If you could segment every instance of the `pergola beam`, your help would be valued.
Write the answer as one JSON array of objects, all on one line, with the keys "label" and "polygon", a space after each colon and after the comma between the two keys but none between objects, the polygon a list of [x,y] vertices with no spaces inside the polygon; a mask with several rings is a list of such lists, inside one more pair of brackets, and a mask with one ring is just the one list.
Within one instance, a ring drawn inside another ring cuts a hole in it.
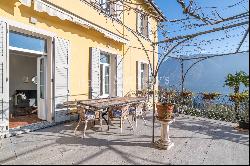
[{"label": "pergola beam", "polygon": [[241,42],[240,43],[238,48],[237,49],[236,53],[238,53],[245,40],[246,39],[249,32],[249,26],[245,33]]},{"label": "pergola beam", "polygon": [[172,42],[177,40],[186,39],[191,39],[196,37],[199,36],[215,32],[224,30],[229,29],[236,27],[242,26],[250,23],[248,22],[250,21],[246,21],[244,22],[243,22],[227,26],[218,28],[215,28],[211,30],[206,31],[193,34],[189,35],[180,36],[169,39],[164,40],[164,41],[157,42],[153,43],[156,45],[158,44]]}]

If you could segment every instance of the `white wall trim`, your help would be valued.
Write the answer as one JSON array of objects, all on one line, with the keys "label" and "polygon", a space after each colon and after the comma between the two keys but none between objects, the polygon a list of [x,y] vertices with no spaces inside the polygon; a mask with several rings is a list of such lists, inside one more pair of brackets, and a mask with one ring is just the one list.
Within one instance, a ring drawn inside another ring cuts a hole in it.
[{"label": "white wall trim", "polygon": [[121,52],[108,49],[109,48],[99,47],[99,46],[95,48],[97,48],[102,52],[104,52],[108,54],[117,55],[119,54],[119,56]]},{"label": "white wall trim", "polygon": [[39,55],[45,55],[46,57],[47,53],[42,52],[38,51],[35,51],[26,49],[20,48],[9,46],[9,50],[22,52],[27,53],[29,53]]},{"label": "white wall trim", "polygon": [[16,29],[14,28],[19,28],[23,30],[29,31],[37,34],[41,36],[53,37],[56,36],[56,33],[47,31],[36,27],[34,26],[29,25],[22,23],[9,19],[1,17],[0,16],[0,21],[4,21],[4,22],[8,23],[9,27],[10,25],[10,29],[12,28]]},{"label": "white wall trim", "polygon": [[140,60],[137,62],[145,64],[147,64],[148,66],[149,62],[145,60]]}]

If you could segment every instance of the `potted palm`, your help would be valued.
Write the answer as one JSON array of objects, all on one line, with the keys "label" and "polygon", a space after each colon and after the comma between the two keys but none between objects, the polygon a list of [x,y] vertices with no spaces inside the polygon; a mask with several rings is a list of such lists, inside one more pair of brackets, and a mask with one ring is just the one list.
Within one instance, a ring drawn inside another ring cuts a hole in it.
[{"label": "potted palm", "polygon": [[[239,111],[240,105],[242,103],[247,101],[245,100],[249,100],[249,95],[248,91],[246,91],[242,93],[240,91],[240,87],[242,84],[246,87],[249,87],[249,75],[242,71],[238,72],[237,71],[234,75],[229,73],[225,81],[225,85],[223,86],[227,86],[233,89],[235,93],[230,95],[230,100],[234,102],[235,107],[234,108],[236,115],[236,119],[238,120],[240,127],[248,126],[247,127],[248,129],[249,124],[249,120],[245,119],[247,118],[242,118]],[[249,108],[243,111],[245,112],[249,112]],[[248,104],[248,101],[247,102]]]}]

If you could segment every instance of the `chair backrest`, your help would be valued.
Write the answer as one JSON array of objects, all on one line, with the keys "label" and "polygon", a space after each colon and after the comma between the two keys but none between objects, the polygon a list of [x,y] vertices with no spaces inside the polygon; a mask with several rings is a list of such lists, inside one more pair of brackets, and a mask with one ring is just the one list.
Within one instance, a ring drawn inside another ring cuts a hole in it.
[{"label": "chair backrest", "polygon": [[136,92],[134,91],[130,91],[123,97],[137,97]]}]

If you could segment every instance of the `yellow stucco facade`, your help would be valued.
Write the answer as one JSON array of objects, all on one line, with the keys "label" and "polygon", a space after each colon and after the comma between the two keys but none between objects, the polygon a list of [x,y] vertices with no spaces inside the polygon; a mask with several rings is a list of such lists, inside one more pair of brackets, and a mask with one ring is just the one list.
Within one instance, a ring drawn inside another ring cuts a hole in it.
[{"label": "yellow stucco facade", "polygon": [[[85,19],[93,24],[103,28],[107,31],[117,35],[126,39],[127,43],[119,42],[107,37],[103,34],[92,28],[84,27],[68,20],[63,20],[57,17],[48,14],[44,12],[38,12],[34,10],[34,3],[30,6],[26,6],[17,0],[0,0],[0,18],[10,20],[24,24],[30,27],[36,28],[50,32],[61,38],[68,40],[70,43],[70,77],[69,82],[70,98],[71,100],[78,99],[85,99],[89,98],[89,82],[90,78],[89,74],[90,66],[90,48],[93,47],[98,48],[105,51],[123,56],[124,54],[123,67],[123,94],[136,90],[136,62],[140,61],[148,63],[148,59],[143,48],[143,47],[147,50],[152,50],[152,42],[148,39],[136,33],[136,13],[132,10],[124,12],[124,19],[122,20],[127,27],[131,28],[134,32],[129,31],[126,27],[125,29],[122,24],[110,18],[99,12],[87,2],[84,2],[80,0],[43,0],[47,3],[57,7],[64,11]],[[149,22],[151,23],[153,32],[155,30],[158,23],[156,19],[150,17]],[[153,60],[153,55],[152,51],[147,51],[151,64]],[[142,9],[148,12],[152,12],[153,9],[143,5]],[[30,22],[30,18],[34,18],[38,21],[35,24]],[[155,53],[155,62],[158,61],[157,53]],[[158,38],[156,35],[155,42],[157,42]],[[158,48],[156,47],[156,52],[158,52]]]}]

